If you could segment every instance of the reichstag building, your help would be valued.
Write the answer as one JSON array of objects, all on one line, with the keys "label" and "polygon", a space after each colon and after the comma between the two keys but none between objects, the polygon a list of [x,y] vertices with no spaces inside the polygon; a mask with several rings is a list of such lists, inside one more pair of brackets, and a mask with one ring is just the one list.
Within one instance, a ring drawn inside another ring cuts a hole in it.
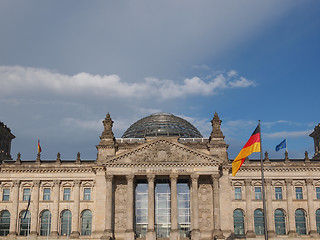
[{"label": "reichstag building", "polygon": [[160,240],[249,239],[264,239],[265,230],[270,239],[320,239],[320,123],[309,136],[314,139],[315,153],[309,156],[306,151],[304,159],[290,159],[287,152],[282,159],[269,159],[268,153],[264,153],[264,170],[266,197],[266,208],[267,230],[264,225],[260,160],[246,159],[236,176],[232,178],[231,169],[231,161],[228,157],[228,145],[221,130],[221,120],[216,112],[212,118],[212,133],[206,138],[188,121],[168,113],[156,113],[141,119],[131,125],[120,138],[115,138],[113,131],[113,122],[108,112],[103,122],[104,129],[97,147],[97,159],[82,160],[79,152],[73,161],[64,161],[57,152],[56,160],[43,160],[39,152],[36,159],[30,160],[21,159],[20,153],[15,157],[10,157],[11,141],[16,137],[4,123],[0,122],[0,239],[73,239]]}]

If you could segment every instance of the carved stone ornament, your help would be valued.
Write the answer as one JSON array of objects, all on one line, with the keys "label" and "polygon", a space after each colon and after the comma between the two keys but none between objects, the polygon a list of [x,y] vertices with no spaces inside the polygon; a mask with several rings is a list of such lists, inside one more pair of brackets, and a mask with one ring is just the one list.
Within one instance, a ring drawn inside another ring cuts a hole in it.
[{"label": "carved stone ornament", "polygon": [[197,174],[191,174],[191,177],[190,175],[192,182],[197,182],[199,178],[199,175]]},{"label": "carved stone ornament", "polygon": [[105,177],[107,182],[112,182],[113,178],[113,175],[106,175]]},{"label": "carved stone ornament", "polygon": [[155,175],[153,174],[149,174],[151,175],[147,175],[148,182],[154,182],[155,179]]},{"label": "carved stone ornament", "polygon": [[207,230],[211,228],[211,221],[212,221],[211,217],[211,213],[210,209],[209,209],[203,208],[205,209],[200,209],[199,212],[199,223],[200,229],[205,230]]},{"label": "carved stone ornament", "polygon": [[293,182],[293,180],[291,179],[285,179],[285,182],[287,186],[292,186]]},{"label": "carved stone ornament", "polygon": [[114,135],[112,131],[113,123],[112,119],[111,118],[109,112],[108,114],[107,112],[106,117],[103,121],[104,131],[103,131],[101,136],[100,139],[106,139],[104,138],[113,139],[114,137]]},{"label": "carved stone ornament", "polygon": [[212,126],[212,130],[211,134],[210,139],[213,138],[224,138],[223,134],[221,130],[221,122],[223,121],[219,119],[221,118],[219,118],[217,113],[215,112],[213,119],[211,120]]}]

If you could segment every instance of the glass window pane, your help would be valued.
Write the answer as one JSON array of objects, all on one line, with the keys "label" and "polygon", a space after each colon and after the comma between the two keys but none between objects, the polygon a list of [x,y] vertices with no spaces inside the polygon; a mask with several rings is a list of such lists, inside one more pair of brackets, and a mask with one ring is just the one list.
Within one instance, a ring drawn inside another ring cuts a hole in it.
[{"label": "glass window pane", "polygon": [[275,198],[280,200],[281,198],[282,200],[282,187],[275,187]]},{"label": "glass window pane", "polygon": [[9,234],[10,224],[10,215],[9,211],[5,210],[1,212],[0,217],[0,236],[7,236]]},{"label": "glass window pane", "polygon": [[257,200],[261,200],[262,198],[262,194],[261,187],[255,187],[255,199]]},{"label": "glass window pane", "polygon": [[264,233],[264,220],[263,211],[260,209],[258,209],[254,211],[254,221],[255,233],[258,235],[263,235]]},{"label": "glass window pane", "polygon": [[316,212],[316,223],[317,231],[320,235],[320,209],[317,209]]},{"label": "glass window pane", "polygon": [[10,199],[10,189],[5,188],[4,190],[3,188],[3,192],[2,201],[9,201]]},{"label": "glass window pane", "polygon": [[91,200],[91,188],[84,188],[84,195],[83,199],[86,200]]},{"label": "glass window pane", "polygon": [[19,235],[22,236],[27,236],[29,231],[30,234],[31,222],[31,215],[29,211],[26,214],[26,211],[22,211],[20,214],[19,218],[20,220],[20,228]]},{"label": "glass window pane", "polygon": [[70,201],[70,195],[71,189],[69,188],[64,188],[63,200],[68,201]]},{"label": "glass window pane", "polygon": [[244,215],[242,211],[243,210],[237,209],[236,209],[233,214],[234,226],[234,234],[237,235],[244,235]]},{"label": "glass window pane", "polygon": [[51,215],[50,211],[46,210],[42,212],[41,216],[40,235],[45,236],[50,235],[51,229]]},{"label": "glass window pane", "polygon": [[30,196],[30,188],[24,188],[23,191],[23,201],[28,201]]},{"label": "glass window pane", "polygon": [[284,211],[280,209],[277,209],[274,214],[275,222],[275,231],[277,235],[284,235],[286,234],[285,223],[285,218]]},{"label": "glass window pane", "polygon": [[165,181],[158,181],[156,182],[155,191],[155,222],[156,234],[158,238],[169,237],[171,225],[171,212],[170,214],[171,206],[171,201],[170,186],[167,180],[163,180]]},{"label": "glass window pane", "polygon": [[295,188],[296,192],[296,199],[303,199],[303,196],[302,187],[297,187]]},{"label": "glass window pane", "polygon": [[145,182],[147,181],[138,181],[135,190],[135,231],[138,238],[142,238],[146,236],[148,220],[148,183]]},{"label": "glass window pane", "polygon": [[306,233],[306,225],[305,212],[303,210],[299,209],[297,209],[295,213],[296,230],[296,232],[300,235],[305,235]]},{"label": "glass window pane", "polygon": [[92,214],[90,210],[85,210],[85,212],[84,210],[82,214],[81,231],[81,235],[85,235],[87,236],[91,235],[92,227]]},{"label": "glass window pane", "polygon": [[61,235],[66,236],[66,235],[70,235],[71,231],[72,216],[70,211],[68,210],[64,210],[61,215]]},{"label": "glass window pane", "polygon": [[241,200],[242,199],[241,188],[242,187],[235,187],[235,199]]},{"label": "glass window pane", "polygon": [[48,188],[44,188],[43,191],[43,200],[48,200],[46,201],[50,200],[50,190],[52,189]]}]

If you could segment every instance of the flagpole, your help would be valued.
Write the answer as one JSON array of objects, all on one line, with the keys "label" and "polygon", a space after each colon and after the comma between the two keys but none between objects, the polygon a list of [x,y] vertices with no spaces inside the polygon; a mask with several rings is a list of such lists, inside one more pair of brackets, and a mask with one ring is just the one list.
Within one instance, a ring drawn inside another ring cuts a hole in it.
[{"label": "flagpole", "polygon": [[260,121],[259,119],[260,135],[260,151],[261,169],[261,173],[262,185],[262,189],[263,207],[264,225],[264,230],[265,240],[268,240],[267,225],[266,201],[265,196],[265,188],[264,177],[263,160],[262,142],[262,138],[261,136],[262,134]]}]

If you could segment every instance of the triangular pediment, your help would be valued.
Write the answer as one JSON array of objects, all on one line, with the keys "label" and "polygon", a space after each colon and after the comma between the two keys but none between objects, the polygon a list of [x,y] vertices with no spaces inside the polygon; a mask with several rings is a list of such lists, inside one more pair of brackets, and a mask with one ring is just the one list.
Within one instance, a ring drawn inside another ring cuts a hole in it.
[{"label": "triangular pediment", "polygon": [[151,163],[177,164],[181,163],[186,164],[186,163],[191,164],[206,163],[211,165],[216,166],[221,164],[221,160],[215,157],[208,155],[204,153],[199,150],[191,148],[180,143],[174,140],[164,138],[160,138],[143,144],[139,146],[122,153],[117,156],[110,158],[106,159],[106,164],[117,163],[140,164],[146,164],[144,163],[153,164]]}]

